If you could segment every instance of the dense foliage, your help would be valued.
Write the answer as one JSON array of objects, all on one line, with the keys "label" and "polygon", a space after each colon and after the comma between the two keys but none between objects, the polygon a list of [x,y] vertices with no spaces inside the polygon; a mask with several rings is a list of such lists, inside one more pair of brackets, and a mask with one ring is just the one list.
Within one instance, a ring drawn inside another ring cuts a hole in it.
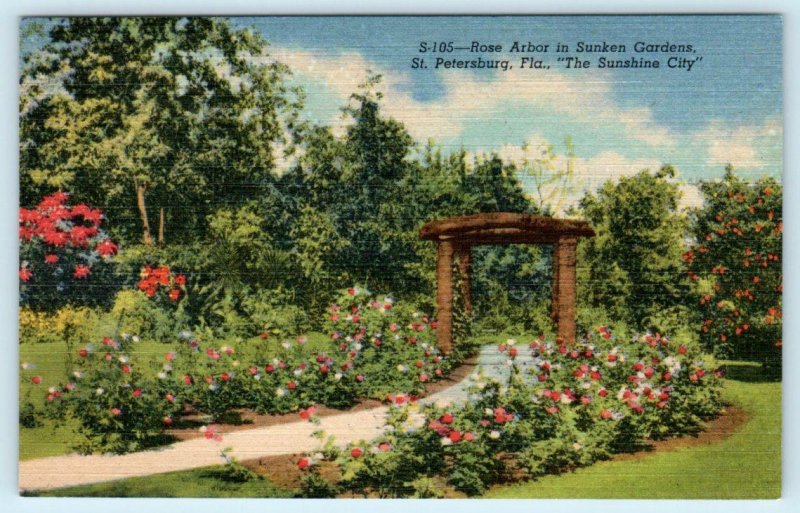
[{"label": "dense foliage", "polygon": [[724,356],[759,360],[773,367],[780,367],[782,338],[782,186],[773,179],[762,179],[752,184],[745,182],[729,171],[721,182],[705,182],[701,188],[705,201],[705,207],[695,212],[694,233],[696,241],[683,255],[690,277],[696,284],[697,298],[694,306],[699,312],[701,338],[707,347]]},{"label": "dense foliage", "polygon": [[581,242],[579,279],[580,299],[586,307],[603,309],[612,321],[625,323],[636,331],[653,328],[674,331],[675,325],[664,325],[664,316],[671,313],[673,317],[687,317],[686,308],[681,308],[688,294],[688,282],[685,278],[680,257],[688,224],[686,217],[678,211],[679,191],[678,184],[669,179],[675,175],[671,167],[666,167],[654,174],[644,171],[632,177],[621,177],[618,182],[607,181],[595,194],[587,194],[581,202],[581,212],[597,232],[597,236]]}]

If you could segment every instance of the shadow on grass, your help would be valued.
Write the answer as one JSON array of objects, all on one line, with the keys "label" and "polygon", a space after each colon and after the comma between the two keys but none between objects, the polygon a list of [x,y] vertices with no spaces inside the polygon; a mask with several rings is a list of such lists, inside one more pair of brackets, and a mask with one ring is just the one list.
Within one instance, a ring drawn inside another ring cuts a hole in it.
[{"label": "shadow on grass", "polygon": [[781,381],[781,366],[766,367],[759,363],[754,362],[732,361],[722,361],[720,367],[724,372],[726,378],[747,383],[773,383]]}]

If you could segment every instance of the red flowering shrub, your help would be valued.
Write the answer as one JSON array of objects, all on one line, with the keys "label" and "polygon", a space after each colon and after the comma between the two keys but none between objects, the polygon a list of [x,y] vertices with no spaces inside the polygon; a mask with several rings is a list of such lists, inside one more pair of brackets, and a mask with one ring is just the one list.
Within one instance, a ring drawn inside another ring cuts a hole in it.
[{"label": "red flowering shrub", "polygon": [[185,295],[186,289],[186,275],[173,273],[168,266],[164,265],[156,266],[147,265],[140,271],[140,279],[137,285],[139,290],[143,291],[149,298],[155,298],[162,302],[169,302],[176,303]]},{"label": "red flowering shrub", "polygon": [[34,209],[19,208],[20,267],[19,271],[21,304],[39,310],[54,310],[68,303],[75,304],[94,305],[106,303],[118,286],[113,276],[111,261],[118,251],[118,246],[101,229],[103,213],[84,204],[70,206],[67,202],[70,196],[62,191],[45,197]]},{"label": "red flowering shrub", "polygon": [[683,256],[689,277],[696,285],[696,307],[700,316],[698,327],[702,341],[709,348],[724,356],[757,360],[773,368],[780,367],[782,338],[782,187],[776,180],[768,178],[749,185],[729,172],[722,182],[705,182],[701,188],[705,201],[704,208],[696,212],[694,225],[696,242]]}]

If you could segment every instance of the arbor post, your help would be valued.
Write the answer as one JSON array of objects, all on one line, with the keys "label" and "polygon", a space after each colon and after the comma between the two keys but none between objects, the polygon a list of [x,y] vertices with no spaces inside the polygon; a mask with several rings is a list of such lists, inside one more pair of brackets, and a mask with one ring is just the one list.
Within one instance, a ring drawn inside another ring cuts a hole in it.
[{"label": "arbor post", "polygon": [[557,242],[552,245],[551,270],[552,275],[551,314],[551,318],[554,324],[558,326],[559,318],[559,269],[558,246]]},{"label": "arbor post", "polygon": [[461,291],[464,302],[464,306],[465,312],[468,317],[472,317],[471,286],[470,276],[471,272],[471,248],[469,244],[458,244],[455,248],[455,257],[458,263],[458,268],[461,287]]},{"label": "arbor post", "polygon": [[452,345],[453,295],[452,270],[454,251],[454,243],[447,240],[437,241],[437,264],[436,275],[437,291],[436,295],[437,305],[437,318],[436,339],[439,350],[446,355],[451,353]]},{"label": "arbor post", "polygon": [[554,271],[557,267],[557,283],[553,282],[557,289],[557,305],[554,309],[557,316],[557,336],[563,339],[568,345],[576,342],[576,316],[577,312],[576,303],[576,260],[577,238],[571,237],[560,237],[554,247]]}]

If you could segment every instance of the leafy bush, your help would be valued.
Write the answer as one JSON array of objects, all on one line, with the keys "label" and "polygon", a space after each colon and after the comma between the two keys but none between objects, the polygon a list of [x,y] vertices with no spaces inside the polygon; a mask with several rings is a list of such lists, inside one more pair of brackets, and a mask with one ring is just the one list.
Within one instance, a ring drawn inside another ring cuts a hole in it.
[{"label": "leafy bush", "polygon": [[[118,332],[125,333],[148,339],[165,342],[171,340],[173,335],[185,322],[180,313],[174,310],[160,306],[157,302],[148,297],[144,292],[136,290],[122,290],[116,296],[110,314]],[[88,341],[93,337],[87,337]]]},{"label": "leafy bush", "polygon": [[530,477],[572,469],[618,453],[640,448],[645,440],[696,433],[721,408],[719,376],[707,370],[696,346],[675,343],[657,333],[627,341],[619,340],[603,327],[582,342],[573,346],[549,344],[540,339],[530,344],[531,360],[526,373],[515,363],[521,349],[512,341],[500,346],[512,371],[505,385],[478,377],[468,403],[443,407],[428,404],[420,409],[415,405],[391,408],[385,433],[370,442],[355,442],[342,451],[337,460],[342,469],[342,488],[357,493],[401,498],[415,494],[411,484],[422,479],[444,479],[451,487],[470,495],[480,494],[491,484],[507,478]]},{"label": "leafy bush", "polygon": [[311,327],[309,317],[305,310],[289,303],[285,294],[280,291],[260,291],[250,295],[242,300],[242,307],[244,314],[249,320],[249,334],[259,334],[274,337],[296,336],[306,331]]},{"label": "leafy bush", "polygon": [[699,325],[700,335],[705,346],[726,357],[738,357],[757,360],[772,368],[780,367],[782,339],[782,186],[772,178],[762,179],[752,185],[744,182],[729,171],[721,182],[704,182],[701,187],[706,206],[694,213],[694,230],[697,242],[683,256],[690,277],[696,284],[697,303],[695,307],[700,313]]},{"label": "leafy bush", "polygon": [[24,307],[19,310],[20,343],[50,343],[66,341],[69,345],[94,338],[98,332],[104,332],[111,328],[109,320],[100,310],[86,307],[75,307],[67,305],[51,313],[40,311],[38,312]]}]

